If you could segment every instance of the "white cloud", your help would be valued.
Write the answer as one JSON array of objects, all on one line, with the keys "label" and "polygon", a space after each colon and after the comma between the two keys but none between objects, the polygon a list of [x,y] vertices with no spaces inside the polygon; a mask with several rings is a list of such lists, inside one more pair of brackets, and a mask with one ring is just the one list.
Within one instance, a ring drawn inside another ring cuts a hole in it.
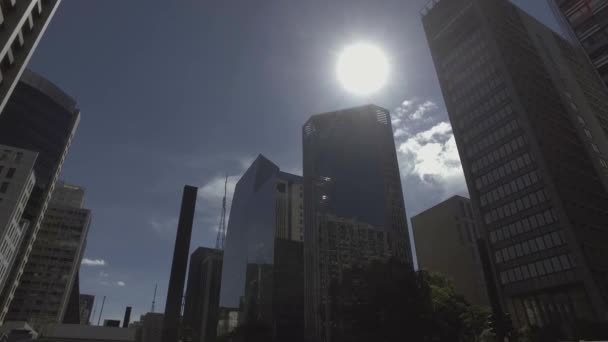
[{"label": "white cloud", "polygon": [[109,274],[103,271],[100,271],[99,273],[99,277],[106,278],[110,275]]},{"label": "white cloud", "polygon": [[178,219],[174,217],[170,218],[166,218],[162,219],[154,218],[149,218],[148,223],[155,232],[160,235],[165,235],[168,233],[176,231],[177,227]]},{"label": "white cloud", "polygon": [[409,99],[404,101],[392,112],[394,133],[403,184],[408,214],[415,214],[451,196],[458,194],[466,195],[466,186],[457,148],[450,123],[447,120],[445,111],[434,102],[429,100]]},{"label": "white cloud", "polygon": [[127,284],[123,281],[117,281],[115,284],[120,287],[123,287]]},{"label": "white cloud", "polygon": [[101,259],[93,259],[83,258],[81,262],[81,265],[88,266],[105,266],[106,264],[105,260]]}]

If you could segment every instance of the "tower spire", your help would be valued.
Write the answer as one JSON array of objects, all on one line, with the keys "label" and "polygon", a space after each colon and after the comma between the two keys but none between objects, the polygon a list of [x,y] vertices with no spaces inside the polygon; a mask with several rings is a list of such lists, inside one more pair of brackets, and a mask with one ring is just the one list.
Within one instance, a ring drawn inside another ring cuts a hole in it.
[{"label": "tower spire", "polygon": [[226,203],[227,187],[228,175],[226,175],[225,180],[224,195],[222,201],[222,206],[219,225],[218,227],[218,231],[217,235],[215,248],[219,250],[223,250],[224,249],[226,230]]}]

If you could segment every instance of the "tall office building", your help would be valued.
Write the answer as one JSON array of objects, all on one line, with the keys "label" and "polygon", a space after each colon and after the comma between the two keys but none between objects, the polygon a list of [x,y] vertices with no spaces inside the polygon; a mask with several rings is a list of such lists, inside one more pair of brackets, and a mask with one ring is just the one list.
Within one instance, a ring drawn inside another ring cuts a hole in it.
[{"label": "tall office building", "polygon": [[378,259],[387,259],[393,257],[405,263],[411,264],[411,254],[401,182],[390,115],[386,109],[373,105],[365,106],[312,116],[303,127],[305,234],[304,241],[305,277],[305,318],[307,338],[311,341],[330,342],[340,319],[332,311],[332,299],[328,293],[332,282],[339,281],[343,270]]},{"label": "tall office building", "polygon": [[199,247],[191,254],[190,259],[183,318],[184,333],[188,335],[191,341],[196,342],[214,342],[217,336],[220,285],[221,279],[223,251],[209,248]]},{"label": "tall office building", "polygon": [[[60,323],[67,319],[70,323],[79,324],[78,294],[74,294],[76,302],[70,313],[68,304],[73,294],[74,285],[78,286],[77,276],[86,242],[86,238],[91,220],[91,211],[80,206],[72,207],[73,201],[65,201],[62,197],[51,200],[19,284],[5,319],[16,321],[27,321],[36,328],[49,323]],[[79,187],[63,183],[59,183],[51,196],[60,195],[66,192],[66,188],[74,192],[76,197],[80,197],[79,205],[84,203],[84,191]],[[64,317],[68,311],[68,318]]]},{"label": "tall office building", "polygon": [[80,322],[80,324],[89,325],[94,303],[95,297],[94,295],[84,294],[80,294],[79,299]]},{"label": "tall office building", "polygon": [[483,224],[482,234],[488,243],[503,306],[511,315],[516,326],[536,325],[577,320],[606,320],[608,316],[608,233],[604,227],[608,226],[608,144],[604,133],[608,116],[608,101],[602,85],[585,56],[565,40],[506,0],[445,0],[432,2],[422,12],[422,19],[455,136],[474,210]]},{"label": "tall office building", "polygon": [[[264,324],[273,335],[275,340],[284,341],[301,341],[303,325],[303,268],[301,235],[303,222],[302,189],[302,177],[283,172],[272,162],[260,154],[237,183],[233,197],[224,256],[221,287],[220,304],[224,312],[238,309],[238,323],[242,324],[254,322]],[[222,321],[222,330],[226,325]]]},{"label": "tall office building", "polygon": [[33,53],[47,26],[61,0],[8,0],[0,3],[0,48],[0,115],[24,69]]},{"label": "tall office building", "polygon": [[180,333],[180,325],[184,287],[186,275],[192,228],[194,218],[198,188],[193,186],[184,186],[179,217],[171,270],[163,320],[162,331],[162,342],[173,342],[178,340]]},{"label": "tall office building", "polygon": [[8,274],[7,285],[0,292],[0,322],[3,322],[31,252],[43,219],[54,188],[80,118],[80,112],[74,100],[49,81],[30,71],[25,70],[11,97],[0,116],[0,143],[39,153],[33,168],[36,178],[36,184],[33,189],[23,214],[23,219],[30,222],[19,247],[17,256],[14,265]]},{"label": "tall office building", "polygon": [[6,285],[6,280],[15,260],[21,242],[30,222],[22,218],[23,213],[30,196],[35,183],[35,177],[33,169],[37,157],[37,153],[4,145],[0,145],[0,289]]},{"label": "tall office building", "polygon": [[569,0],[548,0],[562,27],[572,42],[577,40],[588,55],[591,61],[597,70],[604,83],[608,86],[608,19],[608,0],[577,0],[573,1]]},{"label": "tall office building", "polygon": [[464,296],[467,301],[478,306],[489,307],[489,303],[481,260],[478,252],[477,241],[481,237],[479,231],[479,224],[474,218],[469,199],[459,196],[454,196],[415,216],[411,220],[416,249],[417,260],[419,268],[430,271],[438,272],[450,278],[457,293]]}]

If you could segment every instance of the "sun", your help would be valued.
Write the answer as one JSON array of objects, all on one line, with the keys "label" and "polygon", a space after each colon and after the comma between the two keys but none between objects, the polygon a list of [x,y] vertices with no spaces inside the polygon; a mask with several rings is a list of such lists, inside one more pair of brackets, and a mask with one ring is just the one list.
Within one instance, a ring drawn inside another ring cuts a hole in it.
[{"label": "sun", "polygon": [[347,91],[360,95],[367,95],[378,91],[384,86],[387,80],[389,69],[388,62],[385,55],[382,50],[375,46],[367,43],[358,43],[347,47],[343,50],[339,57],[337,65],[337,78]]}]

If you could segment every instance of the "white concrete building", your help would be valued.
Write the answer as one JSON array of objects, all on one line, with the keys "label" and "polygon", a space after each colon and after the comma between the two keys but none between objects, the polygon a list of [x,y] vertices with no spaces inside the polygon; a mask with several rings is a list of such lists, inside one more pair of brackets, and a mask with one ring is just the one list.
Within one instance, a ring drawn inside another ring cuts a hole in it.
[{"label": "white concrete building", "polygon": [[35,178],[33,168],[37,157],[37,153],[4,145],[0,145],[0,288],[4,288],[8,272],[11,268],[23,237],[23,234],[30,222],[21,218],[35,183]]}]

